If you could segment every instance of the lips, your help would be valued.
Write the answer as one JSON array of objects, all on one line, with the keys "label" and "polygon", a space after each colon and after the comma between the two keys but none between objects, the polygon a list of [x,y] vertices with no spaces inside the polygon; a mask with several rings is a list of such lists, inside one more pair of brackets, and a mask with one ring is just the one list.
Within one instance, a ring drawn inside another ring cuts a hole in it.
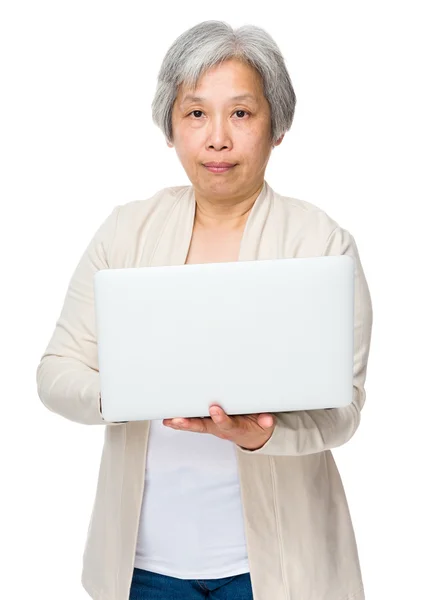
[{"label": "lips", "polygon": [[207,167],[215,167],[220,168],[231,167],[235,165],[233,163],[221,162],[208,162],[203,164]]},{"label": "lips", "polygon": [[217,173],[224,173],[228,171],[236,165],[231,163],[219,162],[216,163],[212,162],[210,163],[205,163],[204,165],[210,172]]}]

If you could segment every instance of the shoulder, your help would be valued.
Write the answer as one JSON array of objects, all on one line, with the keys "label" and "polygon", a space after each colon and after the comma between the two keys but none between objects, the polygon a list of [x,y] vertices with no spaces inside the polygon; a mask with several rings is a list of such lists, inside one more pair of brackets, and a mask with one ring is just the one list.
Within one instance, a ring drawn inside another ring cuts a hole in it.
[{"label": "shoulder", "polygon": [[183,195],[189,190],[190,186],[175,186],[163,188],[144,199],[135,200],[119,205],[119,222],[127,224],[142,223],[151,217],[157,215],[165,215],[170,212]]},{"label": "shoulder", "polygon": [[306,200],[280,194],[274,192],[273,196],[275,209],[278,215],[278,219],[289,236],[307,241],[320,247],[324,248],[331,235],[334,235],[337,230],[344,231],[339,223],[322,208],[316,204]]},{"label": "shoulder", "polygon": [[192,186],[174,186],[161,189],[144,199],[134,200],[115,206],[110,218],[113,222],[113,233],[107,236],[109,264],[118,266],[123,265],[140,264],[141,253],[146,252],[152,255],[155,250],[155,246],[170,218],[177,210],[177,220],[179,212],[187,207],[185,201],[189,196],[188,192]]},{"label": "shoulder", "polygon": [[275,204],[279,207],[281,211],[284,211],[285,215],[302,224],[326,223],[328,227],[333,229],[338,226],[338,223],[322,208],[312,202],[294,197],[281,195],[275,192],[274,197]]}]

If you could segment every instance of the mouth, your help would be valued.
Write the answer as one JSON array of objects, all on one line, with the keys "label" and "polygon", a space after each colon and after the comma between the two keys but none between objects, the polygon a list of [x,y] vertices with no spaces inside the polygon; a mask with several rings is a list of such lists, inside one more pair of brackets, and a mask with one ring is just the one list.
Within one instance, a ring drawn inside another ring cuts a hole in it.
[{"label": "mouth", "polygon": [[236,164],[222,163],[208,163],[203,165],[206,169],[213,173],[224,173],[229,171],[236,166]]}]

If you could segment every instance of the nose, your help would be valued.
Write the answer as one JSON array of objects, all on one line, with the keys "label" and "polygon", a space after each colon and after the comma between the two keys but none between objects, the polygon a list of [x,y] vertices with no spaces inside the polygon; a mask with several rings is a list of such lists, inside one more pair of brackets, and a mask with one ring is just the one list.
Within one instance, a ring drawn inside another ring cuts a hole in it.
[{"label": "nose", "polygon": [[223,149],[229,149],[232,147],[232,143],[230,134],[229,129],[227,124],[223,118],[218,117],[211,120],[209,126],[207,139],[207,143],[206,145],[208,149],[214,149],[219,151]]}]

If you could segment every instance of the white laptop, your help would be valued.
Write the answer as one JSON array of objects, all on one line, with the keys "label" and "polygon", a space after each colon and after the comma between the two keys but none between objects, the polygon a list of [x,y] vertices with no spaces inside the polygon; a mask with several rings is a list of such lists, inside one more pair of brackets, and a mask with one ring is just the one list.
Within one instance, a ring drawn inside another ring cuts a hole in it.
[{"label": "white laptop", "polygon": [[155,420],[177,417],[208,417],[211,404],[218,404],[230,415],[340,407],[351,403],[353,394],[354,310],[354,261],[350,255],[293,258],[190,265],[98,270],[94,277],[94,288],[102,414],[107,421]]}]

